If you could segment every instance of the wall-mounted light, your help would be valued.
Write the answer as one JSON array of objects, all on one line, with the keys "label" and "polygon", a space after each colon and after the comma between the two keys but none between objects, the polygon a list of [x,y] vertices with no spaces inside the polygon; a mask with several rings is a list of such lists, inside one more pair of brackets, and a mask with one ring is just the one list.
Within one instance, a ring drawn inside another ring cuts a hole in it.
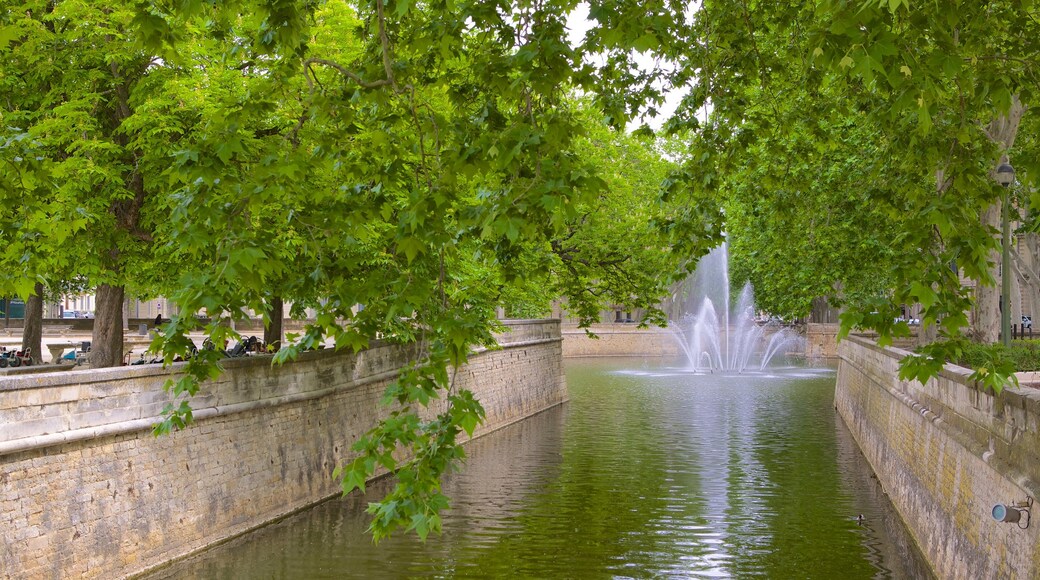
[{"label": "wall-mounted light", "polygon": [[995,521],[1006,523],[1017,523],[1021,529],[1025,529],[1029,526],[1031,515],[1030,510],[1034,500],[1029,496],[1025,501],[1008,504],[997,504],[993,506],[991,514]]}]

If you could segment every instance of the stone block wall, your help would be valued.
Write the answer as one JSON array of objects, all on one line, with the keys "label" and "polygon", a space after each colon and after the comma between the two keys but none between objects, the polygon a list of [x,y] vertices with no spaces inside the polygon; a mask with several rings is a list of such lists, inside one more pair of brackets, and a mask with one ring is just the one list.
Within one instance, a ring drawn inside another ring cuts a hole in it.
[{"label": "stone block wall", "polygon": [[[636,324],[620,323],[606,323],[591,326],[590,329],[597,338],[589,337],[585,330],[574,324],[563,324],[563,357],[659,356],[664,357],[684,357],[676,335],[667,328],[652,327],[640,329]],[[771,336],[775,330],[767,327],[765,335],[766,340]],[[833,343],[836,336],[836,331],[829,337]],[[766,341],[762,341],[758,348],[764,349]]]},{"label": "stone block wall", "polygon": [[[0,529],[5,537],[0,553],[0,578],[112,578],[138,573],[261,525],[339,493],[331,470],[350,458],[349,445],[388,411],[378,404],[383,390],[411,354],[391,345],[376,344],[360,353],[322,351],[306,353],[297,361],[273,368],[268,357],[228,360],[225,373],[194,398],[195,423],[186,430],[155,439],[149,431],[169,397],[161,388],[170,371],[150,366],[80,371],[0,380]],[[511,331],[500,335],[501,349],[477,353],[457,375],[457,386],[472,390],[488,414],[477,436],[566,401],[558,321],[509,321]]]},{"label": "stone block wall", "polygon": [[[880,482],[938,577],[971,580],[982,578],[1037,578],[1040,574],[1040,522],[1031,522],[1026,530],[1010,523],[999,523],[990,516],[993,504],[1023,502],[1040,495],[1040,391],[1028,386],[1006,390],[999,396],[979,391],[970,383],[968,370],[951,365],[925,385],[898,380],[898,362],[908,352],[892,348],[880,348],[869,339],[853,336],[839,343],[840,359],[836,391],[836,406],[874,470]],[[1040,506],[1034,506],[1030,512],[1038,514]]]},{"label": "stone block wall", "polygon": [[677,356],[681,353],[675,337],[667,329],[655,328],[638,329],[636,324],[625,324],[619,323],[592,325],[591,330],[598,338],[590,338],[584,329],[579,328],[575,325],[567,325],[562,329],[563,343],[563,356],[568,357],[627,356]]},{"label": "stone block wall", "polygon": [[835,359],[839,356],[837,352],[838,348],[837,336],[840,325],[836,323],[808,323],[806,330],[806,356],[809,358],[816,358]]}]

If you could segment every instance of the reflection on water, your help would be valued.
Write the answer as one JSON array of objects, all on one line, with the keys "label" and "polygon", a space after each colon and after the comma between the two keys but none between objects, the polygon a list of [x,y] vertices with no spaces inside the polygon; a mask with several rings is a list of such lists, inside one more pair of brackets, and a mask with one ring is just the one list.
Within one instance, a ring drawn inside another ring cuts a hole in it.
[{"label": "reflection on water", "polygon": [[423,544],[411,536],[394,537],[375,546],[365,534],[364,499],[355,497],[329,502],[162,571],[160,578],[338,578],[473,577],[567,578],[746,577],[783,578],[905,578],[927,574],[910,552],[907,538],[855,444],[833,409],[834,372],[826,369],[785,369],[734,376],[700,376],[653,361],[616,360],[568,361],[567,370],[572,402],[470,443],[468,464],[444,484],[454,506],[444,517],[444,534]]}]

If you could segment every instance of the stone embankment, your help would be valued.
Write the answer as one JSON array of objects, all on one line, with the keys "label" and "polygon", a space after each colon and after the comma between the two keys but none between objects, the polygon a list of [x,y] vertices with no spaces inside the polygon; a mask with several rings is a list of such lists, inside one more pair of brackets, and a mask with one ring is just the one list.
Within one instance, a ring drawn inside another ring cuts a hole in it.
[{"label": "stone embankment", "polygon": [[562,330],[563,342],[563,356],[568,357],[633,356],[676,356],[681,353],[675,337],[669,330],[655,327],[641,329],[634,323],[593,324],[589,329],[597,338],[591,338],[585,330],[573,324],[565,325]]},{"label": "stone embankment", "polygon": [[[161,386],[180,366],[165,370],[156,365],[77,371],[0,379],[0,529],[5,537],[0,552],[0,578],[114,578],[148,570],[336,495],[339,491],[331,470],[351,457],[350,445],[389,410],[379,404],[383,389],[410,358],[410,352],[391,345],[376,344],[361,353],[323,351],[304,353],[298,361],[272,367],[269,357],[227,360],[225,373],[192,400],[196,422],[183,431],[155,439],[149,430],[170,398]],[[456,377],[456,387],[472,390],[488,414],[478,436],[566,401],[558,320],[543,321],[507,321],[510,330],[499,337],[501,349],[477,353]]]},{"label": "stone embankment", "polygon": [[1000,523],[991,516],[995,505],[1029,504],[1040,495],[1040,390],[1027,386],[1005,390],[999,395],[979,391],[969,378],[971,371],[950,365],[926,384],[898,380],[898,363],[907,351],[879,347],[869,339],[852,336],[841,342],[835,404],[892,501],[938,578],[973,580],[983,578],[1037,578],[1040,573],[1040,523],[1027,520],[1040,512],[1040,506],[1033,505],[1018,523]]},{"label": "stone embankment", "polygon": [[[593,325],[588,329],[596,338],[591,337],[585,329],[573,324],[565,324],[562,329],[564,357],[583,357],[650,356],[673,357],[683,356],[676,334],[669,329],[656,327],[640,328],[635,323],[603,323]],[[812,358],[832,358],[836,356],[835,350],[837,329],[835,324],[833,332],[828,328],[816,329],[816,340],[807,342],[805,354]],[[766,337],[771,336],[773,330],[767,330]]]},{"label": "stone embankment", "polygon": [[808,323],[806,327],[806,357],[814,359],[837,359],[837,335],[839,331],[839,324],[833,323]]}]

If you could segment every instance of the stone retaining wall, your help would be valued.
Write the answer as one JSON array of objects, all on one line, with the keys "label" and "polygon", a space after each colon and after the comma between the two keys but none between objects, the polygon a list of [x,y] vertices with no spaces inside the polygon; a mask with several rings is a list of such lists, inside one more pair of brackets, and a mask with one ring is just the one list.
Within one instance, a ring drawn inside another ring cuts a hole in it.
[{"label": "stone retaining wall", "polygon": [[[228,360],[225,373],[192,400],[196,422],[186,430],[155,439],[149,431],[169,396],[160,388],[170,372],[154,366],[79,371],[0,380],[0,529],[5,537],[0,553],[0,576],[7,578],[112,578],[141,572],[245,531],[339,493],[330,472],[350,456],[349,445],[388,411],[378,404],[383,390],[410,354],[397,347],[377,344],[360,354],[325,351],[305,353],[298,361],[273,368],[268,357]],[[567,397],[563,376],[558,321],[508,321],[511,331],[500,336],[501,350],[480,352],[457,374],[457,386],[472,390],[487,411],[486,423],[476,433],[483,434],[563,402]]]},{"label": "stone retaining wall", "polygon": [[617,323],[593,325],[590,329],[598,338],[590,338],[585,330],[573,325],[567,325],[562,329],[563,343],[563,357],[632,356],[679,356],[679,346],[674,337],[668,330],[659,328],[638,329],[637,324]]},{"label": "stone retaining wall", "polygon": [[1040,522],[1033,522],[1024,530],[1013,524],[996,522],[990,515],[994,504],[1023,502],[1040,495],[1040,391],[1030,387],[1008,389],[998,396],[977,391],[968,378],[970,371],[951,365],[925,385],[898,380],[898,362],[908,352],[892,348],[881,348],[866,338],[851,336],[838,345],[840,358],[836,391],[836,406],[871,464],[881,483],[938,577],[971,580],[982,578],[1037,578],[1040,573]]},{"label": "stone retaining wall", "polygon": [[836,359],[838,355],[837,351],[838,349],[837,336],[840,325],[836,323],[808,323],[806,329],[806,356],[809,358],[815,358]]}]

